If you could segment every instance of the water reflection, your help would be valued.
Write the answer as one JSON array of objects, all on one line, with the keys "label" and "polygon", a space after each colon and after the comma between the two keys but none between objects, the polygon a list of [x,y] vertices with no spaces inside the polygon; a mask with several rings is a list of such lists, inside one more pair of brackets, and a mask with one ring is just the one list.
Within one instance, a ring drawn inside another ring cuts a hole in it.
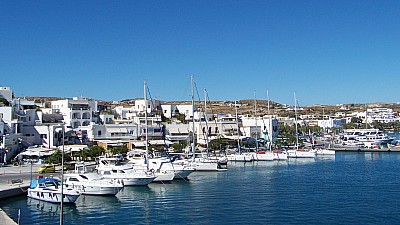
[{"label": "water reflection", "polygon": [[393,159],[397,160],[400,159],[400,153],[398,152],[337,152],[336,155],[336,159],[340,161],[354,161],[365,160],[369,161],[372,160],[376,160],[389,159],[389,160]]},{"label": "water reflection", "polygon": [[97,196],[85,195],[81,195],[76,202],[76,208],[77,212],[81,213],[94,213],[98,211],[98,208],[100,205],[105,212],[113,211],[115,207],[120,207],[121,203],[119,199],[115,196]]},{"label": "water reflection", "polygon": [[288,160],[289,164],[293,164],[302,165],[314,163],[317,160],[314,158],[291,158]]},{"label": "water reflection", "polygon": [[[47,202],[34,199],[30,198],[27,198],[27,204],[30,208],[39,212],[53,216],[59,215],[61,207],[60,204]],[[73,204],[65,204],[64,207],[64,213],[68,214],[69,213],[73,212],[76,210],[76,206]]]}]

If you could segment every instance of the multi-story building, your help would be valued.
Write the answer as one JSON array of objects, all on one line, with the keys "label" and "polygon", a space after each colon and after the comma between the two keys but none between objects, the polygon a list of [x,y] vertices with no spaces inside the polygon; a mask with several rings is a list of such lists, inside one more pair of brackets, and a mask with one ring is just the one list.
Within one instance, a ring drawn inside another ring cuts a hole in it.
[{"label": "multi-story building", "polygon": [[367,122],[370,123],[377,122],[384,123],[388,123],[398,121],[394,116],[393,110],[388,108],[373,108],[371,109],[367,109]]},{"label": "multi-story building", "polygon": [[97,112],[97,101],[93,101],[81,98],[74,97],[73,99],[67,99],[55,101],[51,101],[51,106],[54,113],[59,113],[64,116],[64,121],[67,127],[76,128],[80,126],[87,126],[94,121],[94,113]]},{"label": "multi-story building", "polygon": [[249,137],[258,138],[264,138],[264,140],[269,141],[273,141],[278,135],[278,121],[274,116],[270,115],[266,115],[262,117],[242,117],[242,129],[245,135],[245,136]]}]

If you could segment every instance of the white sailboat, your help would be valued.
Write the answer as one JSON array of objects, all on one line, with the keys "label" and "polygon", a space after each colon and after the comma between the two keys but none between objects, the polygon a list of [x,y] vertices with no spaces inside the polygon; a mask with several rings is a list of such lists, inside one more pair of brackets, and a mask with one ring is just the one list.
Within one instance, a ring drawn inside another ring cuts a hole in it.
[{"label": "white sailboat", "polygon": [[[150,165],[148,144],[148,128],[147,109],[147,83],[148,82],[144,81],[144,101],[146,105],[145,110],[145,142],[146,156],[145,160],[146,166],[146,171],[150,171]],[[174,172],[169,170],[160,170],[160,168],[156,168],[156,170],[153,170],[156,176],[157,177],[153,180],[156,182],[169,182],[173,180],[175,176]]]},{"label": "white sailboat", "polygon": [[233,162],[251,162],[252,160],[252,156],[248,154],[244,153],[243,154],[241,150],[241,146],[240,139],[241,139],[240,134],[239,122],[238,117],[237,103],[235,100],[235,110],[236,116],[235,114],[236,119],[237,135],[237,150],[238,150],[235,154],[231,154],[227,155],[227,157],[228,161]]},{"label": "white sailboat", "polygon": [[[316,149],[315,152],[317,156],[334,156],[336,154],[335,150],[327,149],[326,150],[325,135],[325,122],[323,122],[323,147],[319,149]],[[323,121],[325,121],[324,118],[324,108],[323,111]]]},{"label": "white sailboat", "polygon": [[256,130],[256,135],[255,139],[256,143],[256,151],[251,153],[252,159],[254,161],[273,161],[274,159],[274,155],[272,152],[266,151],[261,151],[259,150],[258,139],[258,126],[257,119],[258,121],[257,115],[257,111],[256,96],[256,92],[254,92],[254,115]]},{"label": "white sailboat", "polygon": [[206,155],[202,154],[202,157],[196,157],[196,147],[195,142],[196,140],[195,133],[194,106],[194,79],[192,75],[191,78],[191,84],[192,112],[192,144],[191,149],[192,155],[191,159],[185,160],[177,160],[172,163],[177,164],[186,165],[192,168],[196,171],[225,171],[228,169],[224,168],[221,168],[219,164],[219,159],[209,159],[208,154]]},{"label": "white sailboat", "polygon": [[298,136],[297,119],[297,101],[295,93],[294,92],[295,107],[294,105],[295,113],[295,120],[296,144],[296,149],[287,150],[287,154],[288,158],[315,158],[316,154],[315,152],[312,152],[302,149],[303,150],[299,150]]}]

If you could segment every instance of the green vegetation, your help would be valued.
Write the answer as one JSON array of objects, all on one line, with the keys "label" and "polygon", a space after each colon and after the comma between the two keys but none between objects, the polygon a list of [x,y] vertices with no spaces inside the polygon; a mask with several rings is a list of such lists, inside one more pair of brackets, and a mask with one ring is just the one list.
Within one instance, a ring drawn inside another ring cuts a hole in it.
[{"label": "green vegetation", "polygon": [[175,143],[172,145],[172,149],[173,148],[175,152],[181,152],[183,148],[184,149],[188,144],[187,141],[179,141],[179,143]]},{"label": "green vegetation", "polygon": [[[62,151],[60,150],[56,150],[54,153],[47,158],[47,163],[52,164],[61,164],[62,160]],[[64,154],[64,162],[71,161],[71,156],[68,154]]]},{"label": "green vegetation", "polygon": [[9,106],[10,106],[9,102],[5,99],[0,97],[0,105]]},{"label": "green vegetation", "polygon": [[128,151],[127,147],[125,144],[120,146],[116,146],[112,147],[109,151],[114,155],[117,154],[121,154],[125,155]]}]

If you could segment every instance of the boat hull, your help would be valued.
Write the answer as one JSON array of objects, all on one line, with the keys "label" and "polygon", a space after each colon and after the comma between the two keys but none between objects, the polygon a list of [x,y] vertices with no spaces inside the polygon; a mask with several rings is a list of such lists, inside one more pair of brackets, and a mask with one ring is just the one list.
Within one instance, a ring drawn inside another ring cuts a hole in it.
[{"label": "boat hull", "polygon": [[288,150],[287,153],[288,158],[314,158],[316,157],[316,153],[307,151]]},{"label": "boat hull", "polygon": [[[34,199],[48,202],[55,203],[61,203],[61,192],[57,192],[45,191],[30,189],[29,187],[27,196]],[[80,195],[77,192],[73,193],[63,192],[64,196],[63,203],[74,203]]]}]

